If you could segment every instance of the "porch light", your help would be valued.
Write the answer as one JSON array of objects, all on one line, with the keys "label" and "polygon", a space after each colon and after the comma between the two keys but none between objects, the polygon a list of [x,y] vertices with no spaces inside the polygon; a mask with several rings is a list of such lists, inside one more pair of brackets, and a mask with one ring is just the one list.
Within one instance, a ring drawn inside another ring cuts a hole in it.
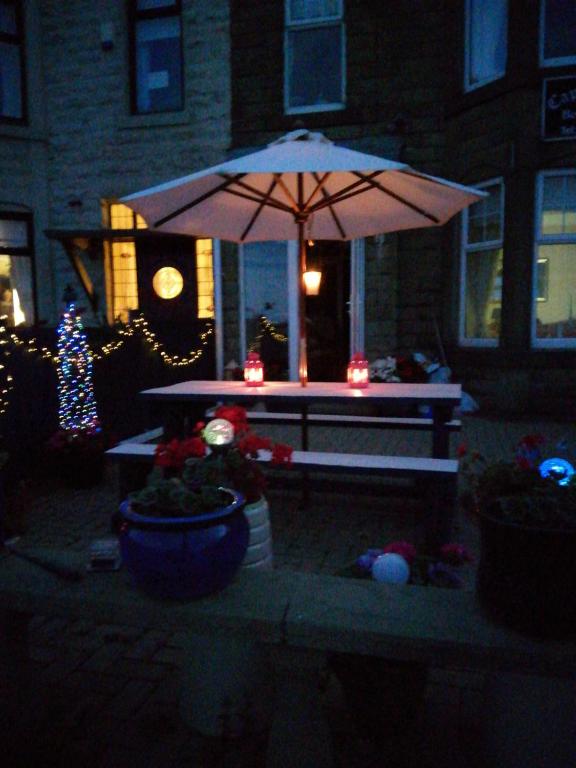
[{"label": "porch light", "polygon": [[314,296],[319,294],[320,283],[322,276],[322,272],[315,270],[308,270],[303,273],[303,277],[306,293],[306,295]]},{"label": "porch light", "polygon": [[361,353],[355,353],[349,363],[347,370],[347,377],[348,383],[351,388],[364,388],[368,387],[369,381],[369,373],[368,362]]},{"label": "porch light", "polygon": [[261,361],[257,352],[249,352],[246,360],[244,364],[244,378],[247,386],[261,386],[264,381],[264,367],[262,361]]}]

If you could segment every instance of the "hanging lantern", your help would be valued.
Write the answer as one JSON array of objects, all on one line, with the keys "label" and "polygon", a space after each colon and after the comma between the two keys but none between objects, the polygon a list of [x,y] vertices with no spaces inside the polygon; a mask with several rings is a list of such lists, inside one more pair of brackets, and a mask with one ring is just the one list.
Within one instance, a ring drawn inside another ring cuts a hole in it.
[{"label": "hanging lantern", "polygon": [[319,294],[320,283],[322,276],[322,272],[315,270],[308,270],[303,273],[303,277],[306,293],[306,295],[314,296]]},{"label": "hanging lantern", "polygon": [[348,383],[351,388],[364,388],[368,387],[369,381],[369,373],[368,362],[361,353],[355,353],[349,363],[347,370],[347,377]]},{"label": "hanging lantern", "polygon": [[261,361],[257,352],[249,352],[244,365],[244,378],[247,386],[261,386],[264,381],[264,367],[262,361]]}]

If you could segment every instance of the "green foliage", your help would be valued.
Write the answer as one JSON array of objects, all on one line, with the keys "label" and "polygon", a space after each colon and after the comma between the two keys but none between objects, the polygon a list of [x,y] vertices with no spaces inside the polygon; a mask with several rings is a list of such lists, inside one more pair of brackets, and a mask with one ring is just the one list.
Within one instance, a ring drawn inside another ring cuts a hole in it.
[{"label": "green foliage", "polygon": [[208,482],[192,486],[180,477],[165,478],[159,469],[155,467],[150,474],[146,486],[140,490],[129,494],[128,499],[134,510],[138,513],[151,516],[169,517],[192,516],[206,514],[231,503],[231,494],[222,488],[215,482]]}]

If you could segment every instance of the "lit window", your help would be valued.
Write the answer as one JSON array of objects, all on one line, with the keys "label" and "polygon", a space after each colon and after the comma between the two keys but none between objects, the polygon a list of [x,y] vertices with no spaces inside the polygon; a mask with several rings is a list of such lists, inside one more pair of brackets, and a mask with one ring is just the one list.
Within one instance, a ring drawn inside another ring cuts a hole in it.
[{"label": "lit window", "polygon": [[5,323],[11,327],[27,324],[33,324],[35,320],[34,277],[34,264],[31,241],[32,220],[30,214],[12,213],[0,213],[0,315],[6,318]]},{"label": "lit window", "polygon": [[285,63],[285,109],[288,114],[334,110],[343,108],[345,104],[345,31],[343,21],[343,0],[286,0]]},{"label": "lit window", "polygon": [[131,7],[132,101],[132,113],[141,114],[182,110],[183,104],[182,69],[183,69],[182,46],[181,0],[132,0]]},{"label": "lit window", "polygon": [[213,247],[211,239],[200,239],[196,241],[196,268],[197,290],[197,315],[199,319],[204,318],[214,318],[214,287],[213,264]]},{"label": "lit window", "polygon": [[537,182],[537,234],[534,261],[533,284],[533,342],[535,346],[548,347],[576,347],[576,171],[556,171],[541,173]]},{"label": "lit window", "polygon": [[541,0],[540,48],[540,55],[541,63],[546,66],[559,66],[576,63],[576,4],[571,0]]},{"label": "lit window", "polygon": [[[135,243],[133,239],[123,238],[105,243],[106,265],[106,276],[108,319],[111,323],[119,319],[123,322],[129,322],[131,312],[139,309],[136,255]],[[111,229],[125,230],[147,228],[144,219],[123,204],[111,203],[108,209],[109,220]]]},{"label": "lit window", "polygon": [[22,3],[18,0],[0,0],[0,120],[8,122],[22,122],[26,119],[24,90],[25,86],[24,65],[24,38],[22,20]]},{"label": "lit window", "polygon": [[502,302],[504,187],[499,180],[477,185],[490,195],[470,206],[463,214],[463,228],[461,262],[460,341],[462,345],[497,346],[499,338]]},{"label": "lit window", "polygon": [[508,0],[467,0],[466,4],[465,57],[465,90],[471,90],[486,84],[505,75],[507,58]]}]

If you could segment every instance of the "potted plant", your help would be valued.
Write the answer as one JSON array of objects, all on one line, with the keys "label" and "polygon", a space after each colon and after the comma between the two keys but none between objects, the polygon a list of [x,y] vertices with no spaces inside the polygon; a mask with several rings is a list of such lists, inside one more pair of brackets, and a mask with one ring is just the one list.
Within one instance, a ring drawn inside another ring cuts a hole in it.
[{"label": "potted plant", "polygon": [[463,497],[471,505],[479,520],[481,549],[477,578],[477,591],[483,607],[496,619],[516,629],[544,637],[558,637],[576,633],[576,483],[569,464],[563,460],[555,459],[542,462],[541,447],[545,440],[539,435],[527,435],[517,445],[514,460],[489,463],[479,454],[460,450],[463,475],[468,484]]},{"label": "potted plant", "polygon": [[106,444],[101,428],[97,424],[84,428],[59,429],[52,435],[47,444],[48,454],[56,476],[60,478],[67,485],[74,488],[85,488],[93,486],[102,481],[105,464],[105,454]]},{"label": "potted plant", "polygon": [[[273,564],[272,541],[268,503],[265,495],[266,479],[262,465],[257,461],[259,450],[271,451],[271,464],[290,463],[293,448],[281,443],[274,443],[271,439],[254,434],[248,423],[247,412],[243,407],[232,405],[216,408],[214,421],[206,425],[202,421],[196,424],[192,436],[184,440],[173,440],[166,444],[159,444],[156,449],[155,464],[168,474],[182,474],[187,482],[195,485],[206,484],[231,488],[241,493],[245,500],[244,513],[249,525],[249,543],[242,566],[252,569],[270,569]],[[223,420],[232,426],[226,442],[219,444],[212,439],[212,426]]]}]

